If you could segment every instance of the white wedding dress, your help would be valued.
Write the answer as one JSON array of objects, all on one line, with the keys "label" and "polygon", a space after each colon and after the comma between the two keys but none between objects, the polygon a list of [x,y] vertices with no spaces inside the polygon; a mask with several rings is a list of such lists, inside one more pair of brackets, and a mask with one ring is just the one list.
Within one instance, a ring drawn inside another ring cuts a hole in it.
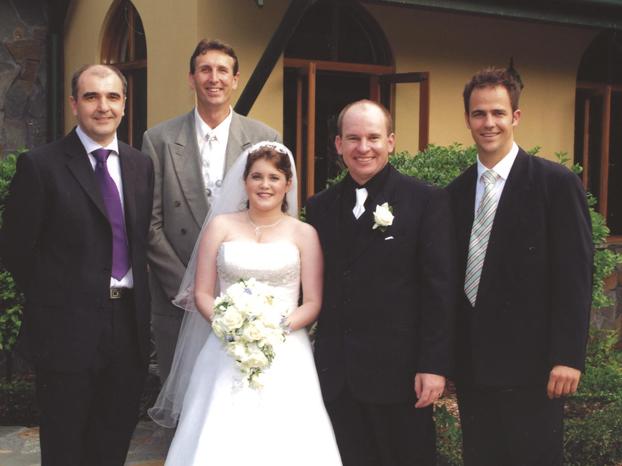
[{"label": "white wedding dress", "polygon": [[[241,374],[215,334],[211,332],[196,362],[184,401],[178,426],[166,460],[165,466],[340,466],[341,462],[330,421],[324,407],[307,331],[303,329],[291,333],[277,349],[274,361],[262,378],[263,388],[257,391],[241,384]],[[292,310],[297,308],[300,282],[300,258],[298,248],[292,243],[283,241],[267,243],[232,241],[221,244],[217,261],[220,290],[224,289],[241,278],[253,278],[273,286],[275,294],[290,303]]]}]

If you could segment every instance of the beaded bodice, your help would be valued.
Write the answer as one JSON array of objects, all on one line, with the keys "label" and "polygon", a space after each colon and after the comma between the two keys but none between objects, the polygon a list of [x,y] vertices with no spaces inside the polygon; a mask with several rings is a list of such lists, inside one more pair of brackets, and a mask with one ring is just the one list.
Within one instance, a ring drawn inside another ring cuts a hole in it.
[{"label": "beaded bodice", "polygon": [[221,244],[217,258],[217,266],[220,290],[223,290],[240,279],[254,278],[259,281],[274,287],[274,293],[286,302],[290,303],[293,311],[298,303],[300,283],[300,254],[298,248],[292,242],[282,241],[260,243],[249,241],[229,241]]}]

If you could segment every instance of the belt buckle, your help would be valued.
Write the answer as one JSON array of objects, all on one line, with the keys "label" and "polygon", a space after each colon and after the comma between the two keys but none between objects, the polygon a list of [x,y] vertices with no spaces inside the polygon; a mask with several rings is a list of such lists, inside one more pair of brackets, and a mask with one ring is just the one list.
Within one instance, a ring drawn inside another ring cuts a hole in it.
[{"label": "belt buckle", "polygon": [[110,296],[109,294],[110,299],[118,299],[122,298],[124,293],[122,292],[125,291],[121,288],[110,288]]}]

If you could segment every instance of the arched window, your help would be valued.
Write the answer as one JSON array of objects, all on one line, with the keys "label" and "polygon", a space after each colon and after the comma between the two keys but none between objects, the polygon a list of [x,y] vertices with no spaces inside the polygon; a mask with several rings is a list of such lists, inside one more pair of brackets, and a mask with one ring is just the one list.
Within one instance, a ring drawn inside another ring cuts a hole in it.
[{"label": "arched window", "polygon": [[137,148],[141,147],[143,134],[146,129],[147,121],[147,53],[145,35],[143,25],[139,15],[131,0],[116,0],[111,7],[105,27],[101,57],[102,62],[117,67],[127,78],[128,86],[125,116],[118,130],[119,139]]},{"label": "arched window", "polygon": [[583,182],[585,187],[598,198],[597,210],[604,215],[613,236],[622,239],[622,34],[615,31],[605,31],[596,37],[585,52],[578,70],[575,117],[575,161],[583,165]]}]

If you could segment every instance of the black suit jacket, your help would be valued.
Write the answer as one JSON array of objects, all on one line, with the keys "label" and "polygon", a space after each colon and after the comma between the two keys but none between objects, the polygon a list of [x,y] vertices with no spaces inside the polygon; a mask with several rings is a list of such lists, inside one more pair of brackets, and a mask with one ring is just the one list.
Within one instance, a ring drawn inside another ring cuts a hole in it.
[{"label": "black suit jacket", "polygon": [[[346,384],[357,399],[368,402],[400,402],[414,400],[413,380],[416,373],[448,374],[451,365],[450,336],[453,301],[451,290],[454,285],[452,224],[447,193],[400,173],[390,166],[386,180],[375,199],[368,199],[358,235],[350,235],[340,230],[341,200],[346,183],[342,182],[311,198],[307,205],[307,219],[318,231],[324,255],[324,292],[315,345],[315,358],[324,398],[329,401],[335,399]],[[385,201],[393,208],[394,222],[386,231],[373,230],[373,209]]]},{"label": "black suit jacket", "polygon": [[[0,240],[0,251],[5,266],[13,275],[26,300],[17,349],[40,368],[64,371],[87,368],[93,363],[105,315],[103,310],[109,299],[112,253],[112,233],[98,185],[87,154],[74,130],[64,138],[21,155],[18,159],[17,168],[6,203]],[[119,141],[126,225],[129,240],[134,284],[134,296],[139,345],[143,359],[147,361],[149,350],[149,298],[147,280],[146,246],[153,192],[153,172],[151,160],[147,156]]]},{"label": "black suit jacket", "polygon": [[477,166],[471,166],[449,186],[456,228],[460,278],[458,293],[460,304],[457,316],[457,378],[459,382],[480,386],[505,387],[545,384],[553,365],[565,365],[583,370],[591,301],[593,250],[590,219],[584,190],[577,176],[560,164],[527,154],[521,148],[514,163],[499,201],[488,245],[475,307],[470,306],[463,289],[471,227],[473,222]]}]

